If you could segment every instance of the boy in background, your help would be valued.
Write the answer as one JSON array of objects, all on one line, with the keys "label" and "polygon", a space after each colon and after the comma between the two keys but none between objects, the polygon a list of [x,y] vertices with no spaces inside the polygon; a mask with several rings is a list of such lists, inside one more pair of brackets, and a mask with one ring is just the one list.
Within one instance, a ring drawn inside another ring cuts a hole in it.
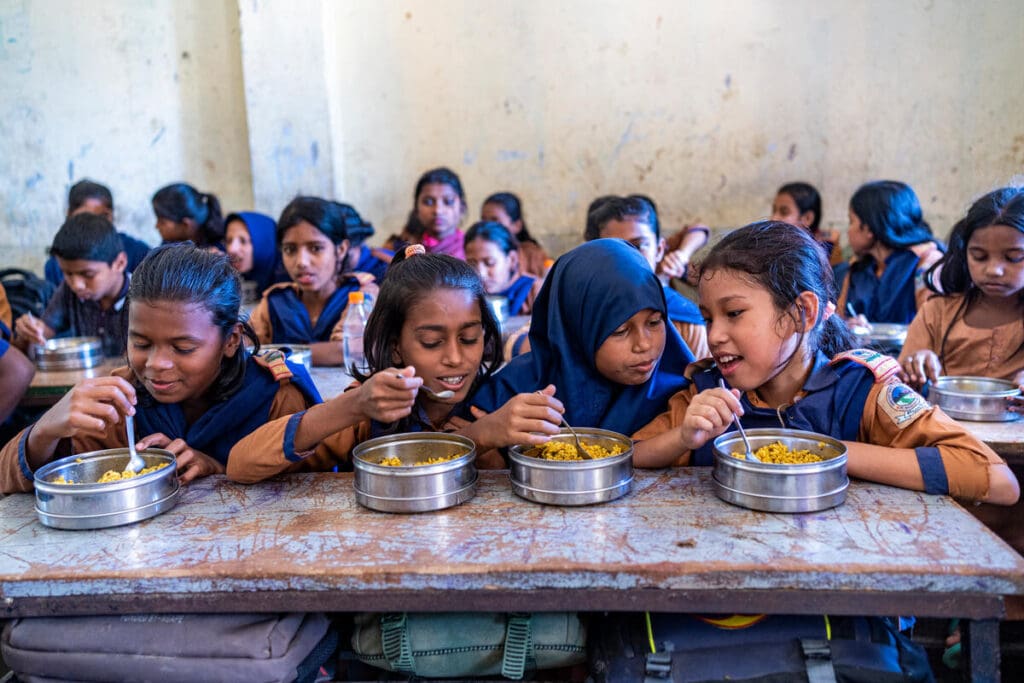
[{"label": "boy in background", "polygon": [[46,339],[54,337],[93,336],[102,338],[105,355],[109,357],[124,356],[128,322],[125,301],[128,288],[127,258],[120,235],[106,217],[87,213],[82,213],[69,217],[55,237],[50,252],[56,259],[64,278],[40,320],[29,313],[15,320],[15,344],[24,351],[32,343],[44,343]]}]

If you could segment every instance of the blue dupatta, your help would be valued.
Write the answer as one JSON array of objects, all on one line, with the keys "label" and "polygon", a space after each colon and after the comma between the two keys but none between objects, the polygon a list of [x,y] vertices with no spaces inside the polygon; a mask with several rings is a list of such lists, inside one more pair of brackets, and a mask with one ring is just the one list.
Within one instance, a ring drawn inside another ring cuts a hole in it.
[{"label": "blue dupatta", "polygon": [[272,329],[272,344],[311,344],[317,342],[329,341],[333,329],[338,322],[348,302],[348,293],[359,290],[359,283],[355,279],[347,278],[340,283],[338,288],[331,296],[320,315],[315,326],[311,322],[308,311],[293,287],[277,289],[268,295],[268,308]]}]

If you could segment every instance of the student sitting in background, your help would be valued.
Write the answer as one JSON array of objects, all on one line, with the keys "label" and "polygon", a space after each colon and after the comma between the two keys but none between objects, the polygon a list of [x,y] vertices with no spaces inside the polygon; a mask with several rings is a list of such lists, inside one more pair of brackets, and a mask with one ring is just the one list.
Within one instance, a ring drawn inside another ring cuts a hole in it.
[{"label": "student sitting in background", "polygon": [[269,286],[288,279],[276,243],[274,219],[264,214],[253,212],[237,212],[229,215],[225,220],[226,229],[225,249],[231,263],[241,275],[243,282],[243,292],[250,289],[255,292],[243,303],[255,303]]},{"label": "student sitting in background", "polygon": [[129,278],[126,273],[127,259],[120,236],[106,218],[89,213],[80,213],[69,218],[57,233],[50,251],[64,275],[64,280],[50,301],[41,319],[27,313],[15,322],[15,344],[24,351],[32,343],[42,344],[51,337],[93,336],[101,338],[105,355],[112,357],[122,356],[125,351],[128,319],[125,304]]},{"label": "student sitting in background", "polygon": [[820,195],[813,185],[803,182],[791,182],[779,188],[772,204],[771,220],[789,223],[807,229],[823,247],[829,256],[830,264],[834,267],[843,262],[840,244],[840,235],[838,231],[823,232],[820,227],[822,208]]},{"label": "student sitting in background", "polygon": [[700,299],[714,358],[686,369],[693,383],[670,399],[668,411],[635,433],[634,463],[641,467],[713,464],[712,443],[717,436],[734,429],[734,415],[748,428],[780,426],[831,435],[846,442],[849,476],[904,488],[1011,506],[1019,498],[1019,483],[1003,460],[949,417],[895,378],[900,368],[894,359],[863,349],[851,350],[851,334],[833,314],[834,280],[824,253],[807,231],[783,222],[758,222],[729,234],[713,248],[701,268]]},{"label": "student sitting in background", "polygon": [[181,243],[156,247],[133,275],[130,287],[128,367],[116,369],[110,376],[84,379],[38,420],[0,450],[0,492],[32,491],[34,471],[54,458],[100,449],[126,447],[123,415],[134,415],[140,448],[153,447],[169,450],[176,458],[179,477],[183,483],[214,473],[222,473],[236,442],[265,422],[306,409],[320,398],[303,366],[287,363],[280,353],[260,359],[245,352],[243,337],[257,343],[251,330],[240,317],[240,288],[238,276],[224,255]]},{"label": "student sitting in background", "polygon": [[917,388],[941,375],[983,376],[1005,379],[1024,385],[1024,188],[1002,188],[979,198],[953,229],[949,242],[949,250],[935,268],[941,268],[940,280],[943,294],[926,301],[911,324],[899,359],[909,383]]},{"label": "student sitting in background", "polygon": [[366,240],[373,236],[375,231],[373,225],[363,219],[353,207],[345,204],[341,204],[345,211],[346,219],[346,231],[349,241],[349,248],[342,271],[344,273],[366,273],[371,274],[378,286],[383,283],[388,267],[394,256],[394,252],[385,248],[375,248],[365,244]]},{"label": "student sitting in background", "polygon": [[225,233],[225,226],[218,198],[212,194],[202,193],[187,183],[175,183],[162,188],[155,193],[152,199],[152,207],[157,219],[156,227],[164,243],[190,241],[199,247],[222,250]]},{"label": "student sitting in background", "polygon": [[[861,186],[850,199],[848,240],[855,254],[842,282],[837,306],[841,315],[863,316],[869,322],[909,324],[928,295],[923,280],[923,273],[942,257],[942,248],[937,244],[929,226],[923,219],[919,200],[911,187],[899,181],[875,181]],[[863,324],[864,320],[850,317],[848,324]]]},{"label": "student sitting in background", "polygon": [[467,232],[465,238],[466,261],[480,276],[487,294],[506,297],[508,304],[508,316],[525,315],[531,312],[533,302],[543,283],[542,278],[520,273],[518,244],[508,229],[499,223],[491,222],[477,222]]},{"label": "student sitting in background", "polygon": [[311,345],[313,365],[339,365],[344,362],[341,343],[330,341],[333,330],[342,318],[352,292],[360,291],[361,285],[356,278],[342,276],[342,269],[349,245],[345,225],[345,213],[341,204],[316,197],[298,197],[288,204],[278,220],[276,234],[284,265],[293,282],[276,284],[268,289],[252,314],[251,324],[262,343]]},{"label": "student sitting in background", "polygon": [[524,219],[520,200],[518,196],[510,192],[498,192],[486,198],[481,208],[480,220],[500,223],[510,231],[518,244],[518,258],[521,272],[541,277],[545,276],[544,265],[548,259],[548,255],[536,239],[531,235]]},{"label": "student sitting in background", "polygon": [[447,255],[425,254],[422,245],[412,245],[395,257],[365,330],[364,345],[369,372],[347,391],[304,412],[270,422],[239,443],[228,464],[227,477],[250,484],[284,472],[328,471],[337,466],[351,470],[351,449],[367,439],[388,434],[427,431],[457,432],[471,438],[477,444],[477,467],[503,467],[503,460],[494,448],[519,443],[544,444],[557,431],[561,403],[549,395],[554,391],[513,397],[490,417],[470,424],[457,413],[471,394],[501,364],[500,331],[488,305],[479,279],[467,264]]},{"label": "student sitting in background", "polygon": [[464,237],[459,228],[466,211],[466,201],[461,182],[458,176],[450,169],[442,167],[428,171],[421,176],[416,185],[414,195],[414,219],[419,223],[420,229],[411,231],[422,235],[420,240],[429,253],[441,253],[464,259]]},{"label": "student sitting in background", "polygon": [[[664,255],[665,243],[657,229],[658,219],[653,204],[639,196],[603,198],[588,215],[584,239],[588,241],[600,238],[614,238],[623,239],[639,249],[653,271]],[[696,304],[669,287],[663,285],[670,320],[697,359],[709,356],[704,321]]]},{"label": "student sitting in background", "polygon": [[[698,222],[684,227],[676,233],[665,238],[665,253],[657,265],[656,273],[665,285],[670,285],[673,278],[683,280],[692,286],[696,286],[695,273],[696,269],[691,267],[694,254],[706,244],[710,235],[710,228]],[[628,197],[639,200],[649,206],[654,228],[657,234],[662,234],[657,206],[650,196],[639,194],[633,194]]]},{"label": "student sitting in background", "polygon": [[[111,192],[106,186],[89,180],[81,180],[70,188],[68,199],[67,218],[82,213],[90,213],[102,216],[112,223],[114,222],[114,206]],[[119,232],[127,257],[127,272],[133,271],[146,255],[150,248],[145,242],[124,233]],[[45,278],[57,288],[63,280],[63,275],[55,258],[51,256],[46,262],[44,268]]]}]

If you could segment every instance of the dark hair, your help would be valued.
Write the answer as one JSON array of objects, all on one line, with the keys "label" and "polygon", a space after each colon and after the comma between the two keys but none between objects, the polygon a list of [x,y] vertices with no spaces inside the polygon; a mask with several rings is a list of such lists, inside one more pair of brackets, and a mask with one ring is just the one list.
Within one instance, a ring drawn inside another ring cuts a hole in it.
[{"label": "dark hair", "polygon": [[225,234],[225,226],[219,201],[215,195],[201,192],[187,183],[176,183],[164,187],[157,191],[152,198],[153,210],[157,217],[179,223],[188,218],[197,224],[197,245],[202,247],[216,245],[223,241]]},{"label": "dark hair", "polygon": [[429,184],[437,184],[448,185],[456,192],[463,204],[466,205],[466,200],[462,185],[458,175],[447,167],[439,167],[428,171],[421,175],[416,184],[414,193],[413,202],[415,206],[418,201],[420,193],[425,186]]},{"label": "dark hair", "polygon": [[967,262],[967,249],[971,238],[977,230],[996,225],[1004,225],[1024,232],[1024,188],[1005,187],[991,192],[974,202],[964,217],[953,228],[949,238],[948,250],[941,260],[929,270],[929,275],[939,268],[942,293],[946,294],[971,292],[973,288]]},{"label": "dark hair", "polygon": [[68,218],[56,234],[50,250],[50,255],[67,260],[81,260],[103,262],[110,265],[124,249],[123,241],[111,222],[104,217],[89,213],[81,213]]},{"label": "dark hair", "polygon": [[[825,316],[826,304],[837,300],[835,282],[826,254],[807,230],[780,221],[762,221],[745,226],[730,233],[714,246],[701,265],[701,282],[717,270],[730,270],[742,273],[769,292],[776,308],[783,312],[789,310],[802,292],[811,290],[819,300],[818,317],[810,333],[812,348],[819,348],[830,358],[843,351],[853,348],[853,338],[839,315]],[[801,308],[801,323],[805,312]]]},{"label": "dark hair", "polygon": [[650,200],[641,195],[632,195],[627,197],[609,196],[600,197],[592,202],[588,210],[587,223],[584,235],[585,241],[590,241],[601,237],[601,233],[607,223],[613,220],[625,220],[632,219],[649,224],[656,238],[660,238],[660,234],[656,209]]},{"label": "dark hair", "polygon": [[482,206],[489,204],[496,204],[501,206],[512,222],[520,221],[522,227],[518,234],[514,236],[519,243],[530,242],[539,246],[539,242],[530,234],[525,220],[522,213],[521,202],[519,198],[516,194],[509,192],[499,192],[491,195],[486,198]]},{"label": "dark hair", "polygon": [[[240,314],[241,286],[239,275],[225,254],[198,247],[190,242],[178,242],[159,246],[150,251],[132,274],[128,294],[128,303],[167,301],[200,305],[211,313],[212,322],[221,332],[223,340],[236,325],[241,325],[242,334],[249,338],[258,353],[259,342],[255,332]],[[214,401],[224,400],[240,389],[244,379],[247,357],[243,345],[233,357],[222,357],[220,372],[209,391],[209,398]]]},{"label": "dark hair", "polygon": [[[397,347],[400,334],[410,309],[438,289],[457,289],[471,292],[479,307],[484,333],[484,350],[481,369],[469,394],[475,391],[476,385],[490,377],[502,363],[501,331],[488,303],[482,282],[475,271],[462,260],[443,254],[416,254],[406,259],[405,251],[399,251],[388,268],[386,277],[380,288],[376,303],[369,317],[364,334],[364,349],[370,374],[394,365],[393,354]],[[352,368],[353,376],[364,382],[370,375],[361,375]],[[400,421],[398,430],[405,428],[404,421]]]},{"label": "dark hair", "polygon": [[112,192],[106,186],[87,179],[83,179],[71,186],[68,196],[68,213],[71,214],[83,205],[87,200],[92,199],[98,200],[102,203],[112,212],[114,210]]},{"label": "dark hair", "polygon": [[507,255],[518,249],[519,244],[515,237],[504,225],[491,221],[481,221],[472,225],[466,233],[464,239],[464,246],[468,246],[473,240],[480,239],[494,243]]},{"label": "dark hair", "polygon": [[370,237],[374,235],[375,231],[374,226],[370,223],[364,220],[355,208],[351,205],[339,202],[333,202],[338,207],[342,214],[345,227],[345,232],[351,246],[357,246],[361,245]]},{"label": "dark hair", "polygon": [[333,244],[338,245],[348,239],[347,224],[352,218],[353,214],[361,222],[357,212],[349,206],[317,197],[300,196],[293,199],[285,208],[281,214],[276,226],[276,241],[280,245],[287,230],[304,221],[312,225],[330,239]]},{"label": "dark hair", "polygon": [[911,187],[899,181],[884,180],[866,183],[855,192],[850,201],[850,208],[859,219],[882,244],[893,249],[900,249],[932,240],[933,236],[930,226],[923,220],[921,207],[918,198]]},{"label": "dark hair", "polygon": [[800,214],[810,211],[814,212],[814,219],[809,227],[810,232],[816,236],[819,231],[822,212],[820,194],[814,186],[805,182],[791,182],[780,187],[776,194],[788,194],[794,201]]}]

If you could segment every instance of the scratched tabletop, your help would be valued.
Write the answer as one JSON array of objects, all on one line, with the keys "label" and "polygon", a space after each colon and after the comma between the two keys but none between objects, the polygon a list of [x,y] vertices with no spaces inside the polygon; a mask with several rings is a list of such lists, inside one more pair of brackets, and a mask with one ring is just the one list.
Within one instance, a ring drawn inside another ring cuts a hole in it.
[{"label": "scratched tabletop", "polygon": [[105,530],[65,531],[43,527],[36,519],[32,494],[15,494],[0,501],[0,594],[6,615],[139,611],[412,609],[622,609],[907,614],[985,618],[1002,616],[1002,595],[1024,593],[1024,560],[951,499],[855,481],[843,506],[818,513],[793,515],[753,512],[721,502],[712,493],[709,470],[637,471],[633,492],[615,502],[580,508],[544,506],[519,499],[511,491],[506,471],[482,471],[476,497],[461,506],[433,513],[406,515],[373,512],[356,504],[351,474],[302,474],[250,486],[234,484],[217,475],[189,485],[174,509],[142,523]]}]

